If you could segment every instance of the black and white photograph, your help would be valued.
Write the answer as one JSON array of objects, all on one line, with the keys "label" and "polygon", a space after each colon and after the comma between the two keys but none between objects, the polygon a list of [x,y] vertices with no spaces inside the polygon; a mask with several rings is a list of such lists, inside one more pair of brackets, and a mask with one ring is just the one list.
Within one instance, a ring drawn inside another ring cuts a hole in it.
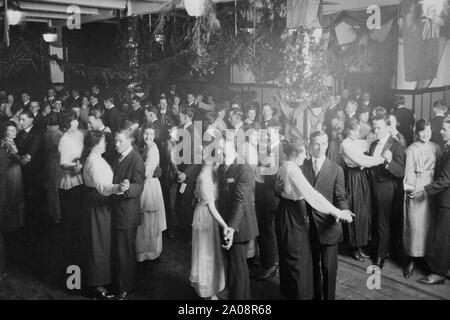
[{"label": "black and white photograph", "polygon": [[450,0],[0,0],[0,300],[135,300],[175,302],[160,309],[183,318],[215,318],[219,316],[275,316],[289,300],[329,301],[334,300],[450,300]]}]

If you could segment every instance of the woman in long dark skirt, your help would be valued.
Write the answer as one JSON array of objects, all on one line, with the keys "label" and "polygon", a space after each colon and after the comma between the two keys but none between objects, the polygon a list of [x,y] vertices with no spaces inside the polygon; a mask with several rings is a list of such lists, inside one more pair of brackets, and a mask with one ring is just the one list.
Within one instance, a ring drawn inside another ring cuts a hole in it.
[{"label": "woman in long dark skirt", "polygon": [[83,177],[87,188],[86,206],[85,215],[83,221],[83,231],[85,244],[87,265],[87,280],[88,286],[94,288],[93,293],[95,298],[104,299],[109,299],[113,297],[105,287],[111,283],[111,210],[109,196],[119,192],[119,185],[113,185],[113,171],[102,155],[106,150],[105,136],[102,131],[89,131],[84,141],[84,148],[82,156],[84,163]]},{"label": "woman in long dark skirt", "polygon": [[280,167],[277,179],[277,189],[282,196],[277,210],[275,224],[278,243],[280,275],[280,284],[281,294],[287,299],[292,300],[297,299],[308,300],[312,299],[314,295],[313,272],[306,204],[306,201],[316,210],[325,214],[329,214],[340,220],[352,222],[352,212],[337,209],[325,198],[311,186],[299,167],[304,162],[306,154],[304,143],[296,142],[286,146],[285,151],[287,158]]},{"label": "woman in long dark skirt", "polygon": [[354,222],[343,226],[345,244],[349,247],[351,256],[356,260],[363,261],[368,257],[360,248],[365,247],[370,239],[371,215],[371,193],[366,171],[363,169],[373,167],[384,163],[384,157],[378,157],[366,156],[364,153],[368,150],[369,146],[367,140],[359,140],[360,134],[360,127],[357,119],[351,119],[346,122],[346,133],[347,137],[342,143],[340,148],[342,157],[345,164],[344,169],[346,184],[346,192],[348,204],[350,209],[355,215]]}]

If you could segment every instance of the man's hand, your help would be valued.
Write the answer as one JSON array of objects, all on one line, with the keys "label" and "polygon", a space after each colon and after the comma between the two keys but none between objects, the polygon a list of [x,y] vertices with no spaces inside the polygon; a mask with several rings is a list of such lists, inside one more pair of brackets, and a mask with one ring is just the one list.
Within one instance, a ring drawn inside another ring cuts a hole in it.
[{"label": "man's hand", "polygon": [[182,174],[179,174],[178,178],[178,182],[180,183],[184,183],[186,179],[186,175],[184,173],[180,173]]},{"label": "man's hand", "polygon": [[119,188],[120,192],[123,193],[129,190],[130,186],[130,184],[129,180],[125,179],[124,181],[120,183]]},{"label": "man's hand", "polygon": [[229,229],[224,229],[224,239],[226,243],[226,245],[222,245],[223,248],[228,251],[232,247],[233,243],[233,241],[235,230],[232,228],[227,228]]},{"label": "man's hand", "polygon": [[390,150],[386,150],[383,154],[384,155],[382,155],[384,159],[385,157],[386,162],[389,163],[392,161],[393,155],[391,151]]},{"label": "man's hand", "polygon": [[410,199],[416,199],[421,197],[425,194],[425,190],[422,188],[420,189],[413,190],[409,190],[408,189],[407,194]]}]

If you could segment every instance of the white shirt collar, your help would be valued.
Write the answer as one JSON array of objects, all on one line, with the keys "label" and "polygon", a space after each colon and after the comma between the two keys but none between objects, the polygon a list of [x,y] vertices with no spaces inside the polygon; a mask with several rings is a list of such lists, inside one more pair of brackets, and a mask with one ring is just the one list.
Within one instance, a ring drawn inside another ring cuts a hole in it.
[{"label": "white shirt collar", "polygon": [[362,103],[366,106],[368,106],[370,103],[370,101],[365,101]]},{"label": "white shirt collar", "polygon": [[235,127],[235,131],[237,131],[242,127],[244,123],[242,122],[238,123]]},{"label": "white shirt collar", "polygon": [[317,161],[317,165],[319,170],[320,171],[322,167],[324,162],[325,162],[326,157],[325,155],[319,158],[316,158],[312,157],[312,160],[313,166],[316,161]]},{"label": "white shirt collar", "polygon": [[29,133],[33,127],[33,125],[31,126],[26,129],[23,130],[27,133]]},{"label": "white shirt collar", "polygon": [[438,113],[434,116],[438,117],[441,116],[441,117],[445,117],[447,116],[443,113]]},{"label": "white shirt collar", "polygon": [[113,105],[108,108],[107,106],[106,109],[109,110],[115,107],[114,105]]},{"label": "white shirt collar", "polygon": [[398,110],[399,109],[405,108],[405,105],[402,105],[398,106]]},{"label": "white shirt collar", "polygon": [[131,145],[128,149],[121,154],[122,158],[122,160],[128,156],[131,152],[133,149],[133,148]]},{"label": "white shirt collar", "polygon": [[384,146],[387,142],[387,141],[390,137],[390,134],[385,137],[379,140],[379,144]]}]

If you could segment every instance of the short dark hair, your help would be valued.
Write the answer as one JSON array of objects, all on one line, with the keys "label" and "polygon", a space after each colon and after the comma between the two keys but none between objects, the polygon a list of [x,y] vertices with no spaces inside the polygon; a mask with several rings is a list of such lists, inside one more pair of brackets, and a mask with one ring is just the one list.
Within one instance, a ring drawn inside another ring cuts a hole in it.
[{"label": "short dark hair", "polygon": [[159,111],[159,109],[154,106],[150,106],[152,105],[149,106],[144,109],[147,112],[151,112],[157,115],[158,115]]},{"label": "short dark hair", "polygon": [[11,108],[11,113],[14,114],[15,114],[20,111],[24,109],[23,108],[22,105],[18,103],[14,103]]},{"label": "short dark hair", "polygon": [[47,124],[51,126],[59,125],[60,123],[59,114],[55,112],[51,112],[47,117]]},{"label": "short dark hair", "polygon": [[438,100],[434,102],[433,107],[434,108],[435,108],[441,111],[445,111],[449,108],[448,107],[445,101],[443,100]]},{"label": "short dark hair", "polygon": [[350,131],[354,131],[358,129],[359,125],[359,121],[358,120],[354,118],[350,118],[345,121],[345,132],[348,137]]},{"label": "short dark hair", "polygon": [[105,102],[109,102],[113,104],[114,104],[114,97],[112,96],[106,96],[104,100]]},{"label": "short dark hair", "polygon": [[23,111],[22,111],[21,115],[26,115],[28,118],[33,119],[34,119],[34,114],[29,110],[25,110]]},{"label": "short dark hair", "polygon": [[206,113],[205,116],[206,121],[208,124],[212,124],[216,121],[217,117],[217,112],[211,111],[210,111]]},{"label": "short dark hair", "polygon": [[395,102],[396,106],[404,105],[406,100],[404,96],[396,96],[395,98]]},{"label": "short dark hair", "polygon": [[313,132],[310,136],[310,142],[314,141],[312,140],[314,139],[321,136],[326,136],[328,139],[328,135],[323,131],[319,131],[321,130]]},{"label": "short dark hair", "polygon": [[421,119],[416,122],[416,126],[415,130],[416,134],[420,134],[418,133],[422,131],[428,126],[430,126],[430,122],[429,121],[424,119]]}]

